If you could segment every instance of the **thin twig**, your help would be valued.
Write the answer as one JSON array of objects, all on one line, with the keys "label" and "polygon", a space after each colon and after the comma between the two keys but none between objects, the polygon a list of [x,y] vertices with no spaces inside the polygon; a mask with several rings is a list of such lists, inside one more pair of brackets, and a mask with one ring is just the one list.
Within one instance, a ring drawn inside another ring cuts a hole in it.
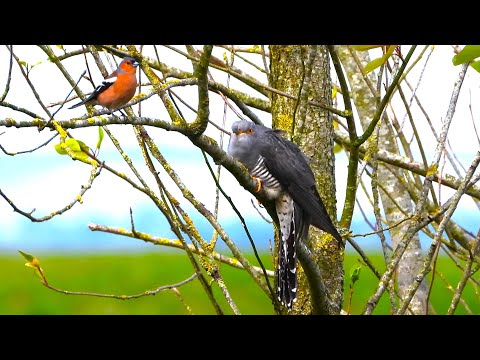
[{"label": "thin twig", "polygon": [[37,218],[32,215],[35,209],[29,212],[25,212],[17,207],[12,200],[11,200],[5,195],[0,188],[0,194],[9,204],[13,209],[15,211],[29,219],[33,222],[42,222],[47,221],[51,219],[55,216],[61,215],[72,208],[76,203],[83,203],[82,197],[91,187],[93,182],[100,173],[103,167],[103,163],[99,163],[101,164],[97,167],[92,168],[91,174],[88,181],[86,185],[82,185],[81,190],[78,195],[76,195],[74,199],[62,209],[55,211],[41,218]]},{"label": "thin twig", "polygon": [[198,276],[195,272],[193,275],[186,279],[178,283],[170,285],[164,285],[152,290],[145,291],[144,293],[132,295],[118,295],[110,294],[94,293],[86,292],[70,291],[59,289],[42,281],[42,284],[46,287],[54,291],[67,295],[90,296],[94,297],[111,298],[122,300],[129,300],[138,298],[150,295],[155,295],[164,290],[172,289],[173,288],[177,288],[195,279]]},{"label": "thin twig", "polygon": [[21,71],[21,72],[30,88],[34,96],[39,104],[45,112],[50,118],[52,117],[48,109],[43,103],[35,87],[31,81],[29,77],[29,74],[25,72],[24,66],[22,64],[19,58],[14,54],[12,49],[12,51],[11,52],[17,63]]},{"label": "thin twig", "polygon": [[182,295],[181,295],[179,290],[175,287],[169,289],[176,294],[180,301],[185,307],[187,311],[190,315],[193,315],[193,313],[190,307],[185,301]]},{"label": "thin twig", "polygon": [[472,275],[471,270],[474,258],[477,252],[480,247],[480,242],[478,238],[475,244],[467,261],[462,277],[459,282],[456,289],[450,305],[447,312],[448,315],[453,315],[458,305],[460,298],[461,300],[461,295],[466,285],[468,278]]},{"label": "thin twig", "polygon": [[395,224],[391,226],[372,232],[369,233],[359,234],[350,235],[350,237],[364,237],[376,234],[379,234],[380,232],[384,232],[396,227],[400,225],[404,222],[408,220],[411,220],[412,216],[407,216]]},{"label": "thin twig", "polygon": [[39,149],[40,148],[45,146],[51,142],[54,138],[58,136],[58,133],[57,133],[45,142],[32,149],[28,150],[25,150],[17,152],[8,152],[7,149],[6,151],[2,145],[0,145],[0,149],[7,155],[12,156],[18,155],[26,153],[31,153]]},{"label": "thin twig", "polygon": [[6,46],[10,53],[9,69],[6,83],[4,92],[0,98],[0,103],[4,101],[9,91],[10,87],[11,80],[11,76],[13,65],[13,45],[10,45],[10,48],[7,44]]},{"label": "thin twig", "polygon": [[473,126],[475,131],[475,136],[476,134],[477,141],[479,144],[480,146],[480,140],[477,129],[475,124],[476,122],[474,118],[472,107],[471,93],[471,89],[469,89],[469,96],[470,100],[469,103],[469,109]]},{"label": "thin twig", "polygon": [[252,197],[251,202],[251,203],[254,208],[260,216],[264,221],[270,224],[273,224],[273,221],[266,218],[260,211],[255,204],[254,200],[253,199]]},{"label": "thin twig", "polygon": [[[360,200],[359,202],[358,197],[356,200],[357,206],[360,211],[363,218],[366,224],[371,228],[373,232],[372,234],[376,233],[375,227],[374,226],[370,221],[367,216],[364,210],[363,209],[363,205],[362,207]],[[354,234],[356,235],[351,235],[351,237],[356,237],[363,236],[363,234]],[[369,235],[364,235],[367,236]]]},{"label": "thin twig", "polygon": [[[436,274],[441,280],[444,284],[446,288],[454,294],[455,294],[455,290],[449,283],[446,278],[442,273],[437,270],[435,270],[436,272]],[[472,315],[473,313],[466,301],[461,296],[460,301],[461,303],[464,307],[467,313]]]},{"label": "thin twig", "polygon": [[397,85],[402,74],[408,62],[416,48],[416,45],[412,45],[403,63],[399,69],[395,77],[390,85],[387,90],[375,114],[368,127],[361,136],[360,135],[352,145],[355,147],[357,147],[365,142],[370,136],[373,132],[376,125],[382,116],[384,110],[387,104],[390,100],[390,98]]},{"label": "thin twig", "polygon": [[432,276],[431,279],[427,293],[426,302],[427,305],[425,311],[426,309],[425,315],[428,315],[429,308],[430,298],[434,283],[436,272],[437,274],[436,267],[438,258],[439,250],[441,246],[441,241],[439,241],[436,246],[435,252],[433,256]]}]

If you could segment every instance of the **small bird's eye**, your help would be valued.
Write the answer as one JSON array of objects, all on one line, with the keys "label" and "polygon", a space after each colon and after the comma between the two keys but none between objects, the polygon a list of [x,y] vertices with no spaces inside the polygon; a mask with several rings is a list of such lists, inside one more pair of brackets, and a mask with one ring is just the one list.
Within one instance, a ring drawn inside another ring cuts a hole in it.
[{"label": "small bird's eye", "polygon": [[250,128],[247,130],[247,134],[253,134],[253,130],[254,129]]}]

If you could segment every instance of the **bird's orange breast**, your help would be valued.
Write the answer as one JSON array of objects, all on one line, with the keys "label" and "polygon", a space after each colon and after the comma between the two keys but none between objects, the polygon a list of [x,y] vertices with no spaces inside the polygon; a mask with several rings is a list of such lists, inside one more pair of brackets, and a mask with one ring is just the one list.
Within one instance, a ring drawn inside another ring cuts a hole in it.
[{"label": "bird's orange breast", "polygon": [[113,110],[123,106],[134,96],[136,90],[137,82],[136,77],[129,74],[124,75],[122,74],[117,77],[117,79],[113,85],[103,92],[98,95],[97,100],[98,103],[106,107],[110,110]]}]

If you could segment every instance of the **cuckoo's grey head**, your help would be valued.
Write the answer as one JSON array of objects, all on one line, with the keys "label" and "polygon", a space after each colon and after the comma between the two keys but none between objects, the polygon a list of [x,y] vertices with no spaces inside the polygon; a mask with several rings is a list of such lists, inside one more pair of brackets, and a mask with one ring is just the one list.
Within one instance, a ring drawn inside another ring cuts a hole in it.
[{"label": "cuckoo's grey head", "polygon": [[263,132],[265,128],[250,121],[245,121],[241,120],[233,123],[232,128],[232,132],[228,148],[228,153],[233,157],[244,164],[250,170],[254,167],[260,154],[260,150],[258,144],[259,135]]}]

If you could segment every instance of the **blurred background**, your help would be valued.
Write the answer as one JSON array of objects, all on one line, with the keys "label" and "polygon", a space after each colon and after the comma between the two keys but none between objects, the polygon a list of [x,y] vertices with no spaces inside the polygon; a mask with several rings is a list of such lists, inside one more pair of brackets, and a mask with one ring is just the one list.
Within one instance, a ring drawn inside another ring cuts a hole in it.
[{"label": "blurred background", "polygon": [[[183,251],[155,245],[137,239],[88,230],[88,224],[94,224],[131,229],[130,208],[133,215],[136,230],[162,238],[175,238],[162,214],[145,196],[105,172],[99,177],[80,203],[75,204],[72,209],[46,222],[35,223],[15,212],[4,199],[0,197],[0,314],[215,314],[214,310],[197,280],[178,287],[178,292],[166,290],[154,295],[127,300],[60,294],[44,287],[34,269],[23,266],[26,261],[17,250],[36,256],[50,284],[61,290],[120,295],[133,295],[183,281],[193,274],[192,266]],[[0,188],[21,210],[40,217],[59,210],[73,200],[90,178],[89,168],[55,152],[54,141],[32,153],[11,157],[0,151]],[[201,152],[182,135],[153,127],[149,132],[165,157],[172,165],[184,183],[208,209],[213,209],[215,202],[215,187]],[[436,124],[444,117],[458,71],[452,64],[453,53],[450,46],[440,45],[432,51],[428,66],[424,72],[412,70],[412,78],[424,77],[417,93],[423,100]],[[34,45],[14,45],[15,54],[30,68],[29,78],[46,104],[55,104],[65,99],[71,88],[56,66],[47,60],[46,54]],[[226,170],[221,173],[221,185],[241,211],[266,267],[272,269],[271,245],[273,241],[273,226],[257,213],[269,216]],[[455,146],[455,155],[467,168],[478,145],[470,118],[472,104],[474,113],[478,112],[470,99],[479,99],[479,74],[472,71],[467,74],[449,139]],[[242,314],[273,314],[272,307],[267,297],[243,271],[221,263],[220,270]],[[345,303],[352,314],[361,313],[366,301],[376,288],[377,280],[361,263],[358,255],[347,245],[345,261]],[[51,131],[28,128],[19,129],[0,127],[0,144],[8,153],[31,149],[45,142],[55,134]],[[432,304],[438,313],[445,313],[452,296],[451,284],[456,284],[462,275],[455,264],[441,257],[438,264],[446,278],[437,280],[432,290]],[[239,219],[226,200],[220,195],[219,206],[219,221],[230,236],[254,264],[258,265]],[[5,100],[40,114],[44,114],[18,67],[14,63],[8,96]],[[121,125],[109,125],[110,129],[134,163],[144,164],[143,158],[131,129]],[[182,196],[169,177],[163,174],[162,179],[192,218],[202,236],[207,239],[212,237],[212,227]],[[468,198],[464,198],[454,216],[467,229],[475,233],[478,220],[475,204]],[[342,151],[336,154],[337,213],[343,208],[346,180],[347,158]],[[364,236],[356,240],[369,254],[380,271],[385,267],[378,236]],[[130,170],[110,140],[105,137],[100,154],[113,167],[130,175]],[[193,70],[190,61],[170,49],[159,46],[161,61],[187,71]],[[480,312],[477,289],[469,285],[464,292],[465,301],[460,304],[456,313]],[[152,97],[141,105],[142,115],[168,120],[168,116],[159,99]],[[0,92],[5,88],[8,76],[10,53],[4,45],[0,50]],[[62,61],[72,76],[79,76],[86,69],[84,56],[75,56]],[[98,128],[75,129],[75,136],[93,148],[98,138]],[[224,113],[224,103],[218,95],[211,95],[210,116],[220,124]],[[372,231],[357,208],[351,230],[355,235]],[[85,114],[85,108],[67,109],[73,102],[60,109],[56,119],[67,119]],[[176,90],[195,107],[197,96],[195,87],[183,87]],[[1,106],[0,118],[29,119],[25,115]],[[240,60],[234,65],[247,70],[266,84],[266,76]],[[350,288],[350,273],[361,266],[361,274],[352,294]],[[227,75],[223,72],[211,70],[216,82],[227,83]],[[388,313],[385,293],[374,313]],[[91,61],[93,79],[97,85],[104,79]],[[229,111],[224,122],[226,130],[238,118]],[[269,114],[253,109],[267,126],[271,125]],[[219,240],[216,251],[232,256],[227,247]],[[83,79],[79,85],[86,94],[94,88]],[[241,82],[230,79],[232,88],[247,90]],[[425,143],[433,152],[435,142],[425,136]],[[148,184],[155,184],[146,169],[142,169]],[[424,249],[430,244],[430,239],[420,235]],[[454,192],[442,189],[442,198],[447,199]],[[215,55],[221,59],[225,52],[216,47]],[[64,46],[66,53],[80,46]],[[374,224],[373,212],[365,215]],[[228,136],[224,136],[223,147],[228,145]],[[58,109],[60,105],[51,105],[51,111]],[[215,133],[209,125],[207,135]],[[132,108],[138,113],[139,104]],[[445,172],[450,173],[446,163]]]}]

